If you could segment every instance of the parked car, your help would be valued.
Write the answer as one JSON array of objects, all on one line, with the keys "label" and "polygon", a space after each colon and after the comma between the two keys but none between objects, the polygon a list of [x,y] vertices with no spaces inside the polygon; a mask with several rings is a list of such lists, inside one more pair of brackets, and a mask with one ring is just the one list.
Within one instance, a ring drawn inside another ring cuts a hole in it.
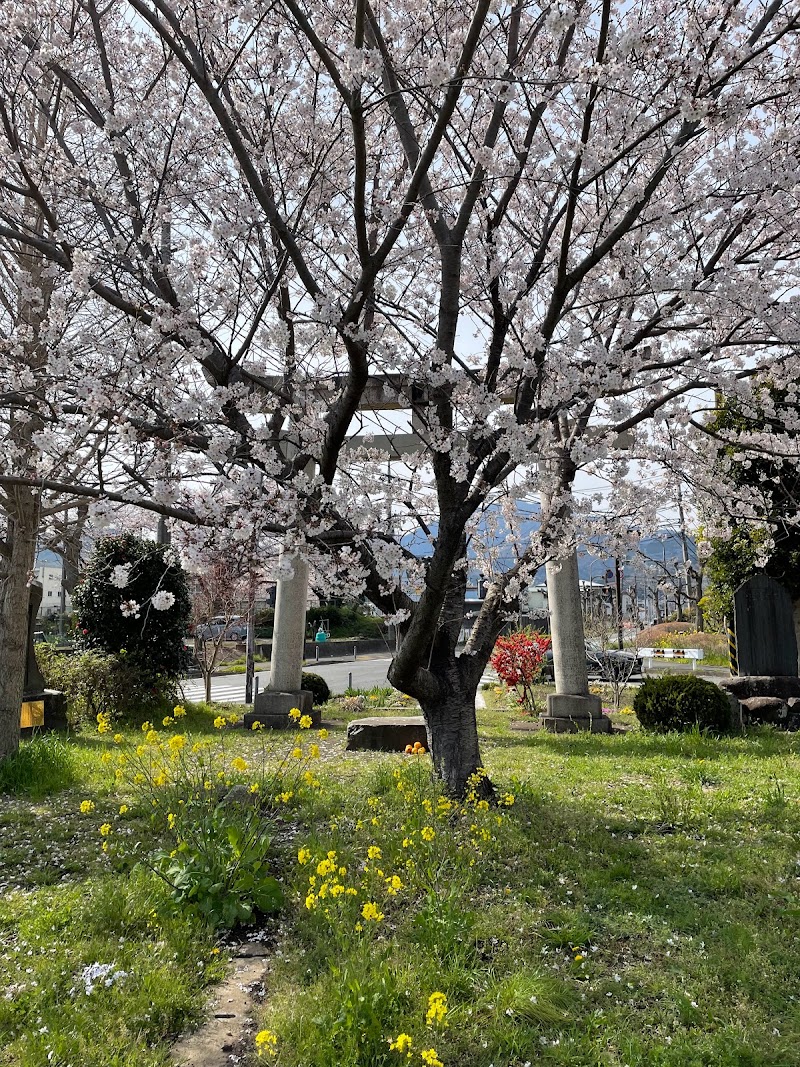
[{"label": "parked car", "polygon": [[[585,640],[587,674],[592,678],[634,678],[643,674],[643,664],[640,656],[634,651],[603,648],[602,643],[589,639]],[[551,680],[554,676],[552,647],[545,655],[542,670],[542,677]]]},{"label": "parked car", "polygon": [[203,640],[215,640],[224,632],[224,640],[235,641],[247,640],[248,626],[246,617],[242,616],[225,617],[219,616],[211,618],[207,623],[197,624],[195,631],[196,636]]}]

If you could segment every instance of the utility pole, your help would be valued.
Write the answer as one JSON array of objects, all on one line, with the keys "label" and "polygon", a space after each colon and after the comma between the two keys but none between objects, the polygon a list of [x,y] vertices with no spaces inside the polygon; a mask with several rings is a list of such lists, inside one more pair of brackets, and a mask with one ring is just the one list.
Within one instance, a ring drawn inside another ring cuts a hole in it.
[{"label": "utility pole", "polygon": [[622,650],[624,645],[623,624],[622,591],[622,574],[619,557],[615,557],[614,561],[615,571],[615,591],[616,605],[617,627],[617,641],[618,649]]}]

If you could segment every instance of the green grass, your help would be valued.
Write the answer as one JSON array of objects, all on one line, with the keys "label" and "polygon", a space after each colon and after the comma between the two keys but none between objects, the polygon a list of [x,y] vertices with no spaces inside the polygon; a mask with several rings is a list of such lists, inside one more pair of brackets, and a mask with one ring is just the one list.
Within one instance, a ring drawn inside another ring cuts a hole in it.
[{"label": "green grass", "polygon": [[[440,802],[425,759],[367,753],[342,755],[345,715],[323,716],[333,722],[315,770],[323,785],[313,799],[284,807],[274,837],[274,868],[286,890],[287,908],[269,927],[275,948],[260,1024],[278,1033],[277,1067],[369,1067],[421,1065],[420,1050],[433,1048],[446,1067],[522,1067],[526,1064],[596,1067],[790,1067],[800,1062],[800,738],[763,729],[738,738],[642,734],[628,714],[617,717],[629,729],[609,736],[558,736],[514,729],[515,719],[488,690],[491,706],[479,716],[484,759],[494,781],[516,798],[511,808],[455,810]],[[160,882],[101,853],[98,826],[105,820],[148,847],[152,826],[142,811],[119,820],[120,789],[103,754],[115,746],[88,731],[67,742],[69,773],[52,776],[49,790],[32,795],[30,773],[5,778],[0,802],[0,1065],[153,1065],[166,1063],[169,1040],[202,1012],[204,989],[221,974],[225,961],[208,926],[170,906]],[[180,729],[200,738],[218,738],[228,753],[253,758],[264,738],[239,731],[213,731],[214,708],[191,708]],[[92,962],[112,964],[129,976],[86,996],[81,975]],[[427,999],[436,990],[447,995],[449,1026],[426,1026]],[[413,1037],[412,1060],[388,1045],[402,1031]],[[19,759],[50,765],[30,744]],[[336,851],[334,872],[316,873],[330,851]],[[364,902],[375,902],[380,921],[362,917]],[[88,816],[78,812],[83,798],[97,805]],[[386,883],[395,874],[403,884],[394,896]]]}]

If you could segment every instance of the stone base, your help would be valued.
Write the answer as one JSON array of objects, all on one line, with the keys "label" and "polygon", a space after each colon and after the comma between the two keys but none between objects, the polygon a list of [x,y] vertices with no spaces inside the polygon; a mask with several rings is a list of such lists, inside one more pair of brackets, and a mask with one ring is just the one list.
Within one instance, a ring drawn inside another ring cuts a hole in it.
[{"label": "stone base", "polygon": [[288,715],[291,709],[299,709],[302,715],[311,715],[313,727],[319,727],[321,720],[321,710],[313,707],[313,695],[311,691],[303,690],[293,693],[267,690],[260,691],[254,700],[254,711],[244,714],[244,727],[251,730],[253,723],[258,722],[267,728],[280,729],[296,729],[298,724]]},{"label": "stone base", "polygon": [[543,728],[556,733],[574,733],[578,732],[603,733],[611,732],[611,720],[602,713],[602,704],[599,696],[591,695],[552,694],[547,696],[547,711],[540,716],[539,723]]},{"label": "stone base", "polygon": [[406,746],[418,742],[427,748],[428,744],[424,718],[420,716],[393,717],[371,717],[351,721],[348,725],[346,751],[366,750],[396,752],[405,750]]}]

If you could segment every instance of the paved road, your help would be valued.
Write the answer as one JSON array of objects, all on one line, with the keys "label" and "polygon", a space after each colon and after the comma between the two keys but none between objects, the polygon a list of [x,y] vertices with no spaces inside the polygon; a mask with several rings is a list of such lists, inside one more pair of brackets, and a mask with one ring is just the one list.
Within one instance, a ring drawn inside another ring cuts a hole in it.
[{"label": "paved road", "polygon": [[[321,675],[326,681],[334,694],[344,692],[352,680],[353,687],[363,689],[390,685],[386,677],[391,657],[376,657],[354,661],[326,664],[308,664],[305,669]],[[212,697],[214,701],[243,703],[245,694],[245,675],[215,676],[212,681]],[[186,679],[183,683],[184,699],[192,701],[202,701],[204,697],[203,680],[199,679]],[[700,667],[696,672],[698,676],[717,682],[730,676],[728,669],[720,667]],[[664,673],[691,673],[690,665],[675,662],[665,669],[663,665],[648,671],[646,675],[656,675]],[[263,689],[269,680],[269,671],[259,671],[256,676],[259,680],[259,689]],[[495,677],[490,673],[483,680]]]},{"label": "paved road", "polygon": [[[333,693],[342,693],[347,688],[352,674],[352,683],[355,688],[368,689],[374,686],[388,686],[387,671],[391,660],[390,656],[329,664],[309,664],[303,669],[318,674],[324,678]],[[218,702],[243,702],[245,694],[245,675],[239,675],[212,677],[212,699]],[[185,700],[202,701],[204,697],[204,686],[201,678],[184,680],[182,688]],[[269,670],[256,673],[260,690],[265,687],[269,678]]]}]

